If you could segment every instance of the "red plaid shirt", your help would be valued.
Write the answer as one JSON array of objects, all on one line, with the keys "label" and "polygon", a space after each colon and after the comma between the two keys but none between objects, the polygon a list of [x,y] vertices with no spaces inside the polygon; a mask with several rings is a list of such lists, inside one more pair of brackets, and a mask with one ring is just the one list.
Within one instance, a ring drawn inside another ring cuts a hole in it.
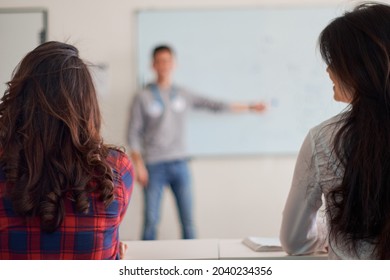
[{"label": "red plaid shirt", "polygon": [[133,186],[134,171],[131,162],[124,153],[111,150],[107,159],[114,170],[115,200],[106,208],[99,199],[99,195],[95,193],[90,194],[90,208],[88,214],[77,213],[73,202],[65,198],[65,209],[66,213],[62,224],[54,233],[43,233],[40,228],[40,221],[39,217],[29,218],[22,218],[14,213],[10,199],[5,196],[5,175],[0,169],[0,259],[119,259],[119,226],[124,216],[130,199]]}]

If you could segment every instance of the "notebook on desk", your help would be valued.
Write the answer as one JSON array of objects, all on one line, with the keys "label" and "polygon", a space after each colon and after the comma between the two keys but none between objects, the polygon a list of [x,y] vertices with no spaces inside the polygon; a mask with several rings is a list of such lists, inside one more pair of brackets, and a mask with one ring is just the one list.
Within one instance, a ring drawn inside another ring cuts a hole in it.
[{"label": "notebook on desk", "polygon": [[274,238],[254,237],[247,237],[241,241],[244,244],[254,251],[259,252],[281,251],[283,251],[279,238]]}]

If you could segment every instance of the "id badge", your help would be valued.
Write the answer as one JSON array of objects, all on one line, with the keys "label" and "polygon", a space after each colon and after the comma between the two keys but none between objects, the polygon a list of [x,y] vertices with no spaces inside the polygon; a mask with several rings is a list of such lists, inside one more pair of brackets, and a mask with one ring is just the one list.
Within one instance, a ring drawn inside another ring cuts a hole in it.
[{"label": "id badge", "polygon": [[160,102],[155,101],[149,105],[147,109],[148,114],[152,117],[156,118],[161,116],[163,112],[163,107],[160,103]]},{"label": "id badge", "polygon": [[186,106],[186,102],[184,98],[180,96],[176,96],[172,101],[172,109],[176,112],[181,112],[185,110]]}]

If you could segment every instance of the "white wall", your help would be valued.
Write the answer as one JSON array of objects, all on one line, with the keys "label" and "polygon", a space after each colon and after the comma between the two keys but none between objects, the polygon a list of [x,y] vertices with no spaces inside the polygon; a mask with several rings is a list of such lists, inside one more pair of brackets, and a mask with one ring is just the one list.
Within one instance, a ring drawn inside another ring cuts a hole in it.
[{"label": "white wall", "polygon": [[[0,8],[11,7],[40,7],[48,9],[48,39],[70,42],[80,49],[81,57],[93,63],[105,63],[109,65],[109,95],[101,98],[101,104],[105,123],[103,133],[106,142],[121,145],[125,145],[125,130],[130,100],[136,88],[135,79],[135,11],[148,8],[206,8],[282,6],[326,5],[335,4],[343,10],[350,1],[332,0],[179,0],[117,0],[107,1],[99,0],[0,0]],[[277,236],[284,202],[289,188],[296,157],[224,157],[222,158],[204,158],[194,159],[191,164],[193,176],[195,203],[195,214],[199,238],[240,238],[248,235]],[[121,230],[121,239],[136,239],[140,238],[142,219],[142,194],[138,185],[134,191],[132,200]],[[179,229],[176,210],[170,193],[166,192],[163,204],[161,225],[159,233],[161,239],[170,239],[179,238]]]}]

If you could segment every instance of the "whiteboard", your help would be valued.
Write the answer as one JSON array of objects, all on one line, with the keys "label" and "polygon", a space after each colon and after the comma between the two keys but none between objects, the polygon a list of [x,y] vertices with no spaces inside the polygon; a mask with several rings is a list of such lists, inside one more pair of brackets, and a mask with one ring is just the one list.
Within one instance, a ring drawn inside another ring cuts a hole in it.
[{"label": "whiteboard", "polygon": [[208,97],[229,102],[250,102],[262,100],[269,104],[269,110],[263,114],[244,113],[238,114],[215,114],[204,112],[192,112],[188,117],[188,128],[186,132],[190,156],[253,155],[277,155],[296,154],[305,136],[310,128],[343,110],[345,105],[334,101],[332,85],[326,72],[326,65],[322,62],[317,45],[318,36],[323,28],[336,16],[337,8],[260,8],[258,9],[218,10],[147,10],[138,12],[137,17],[137,68],[140,87],[153,79],[150,57],[154,47],[159,44],[170,44],[175,50],[178,64],[174,75],[175,83]]},{"label": "whiteboard", "polygon": [[10,81],[13,71],[17,65],[26,54],[42,43],[46,41],[47,25],[47,12],[42,9],[0,9],[0,38],[1,42],[0,51],[0,91],[2,96],[6,88],[5,82]]}]

